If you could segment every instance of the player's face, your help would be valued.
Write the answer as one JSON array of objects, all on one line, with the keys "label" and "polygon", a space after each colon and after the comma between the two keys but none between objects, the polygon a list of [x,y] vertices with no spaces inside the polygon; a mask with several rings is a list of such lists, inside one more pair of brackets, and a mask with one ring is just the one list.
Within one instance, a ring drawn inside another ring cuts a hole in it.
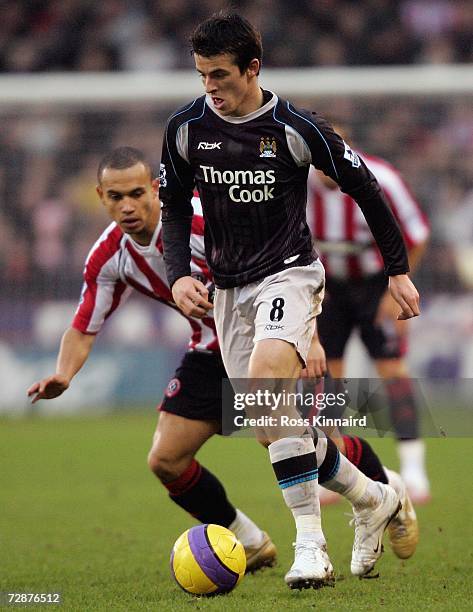
[{"label": "player's face", "polygon": [[258,84],[257,75],[259,71],[260,64],[257,59],[252,60],[249,67],[241,74],[239,67],[235,64],[233,55],[225,53],[210,57],[205,57],[195,54],[194,58],[197,71],[200,73],[206,92],[210,97],[215,110],[220,114],[226,116],[243,116],[252,112],[261,106],[262,94]]},{"label": "player's face", "polygon": [[97,187],[97,191],[110,217],[119,225],[121,229],[139,243],[145,245],[149,244],[160,217],[160,206],[158,198],[158,180],[152,180],[148,168],[140,162],[133,166],[123,169],[105,168],[102,174],[101,183]]}]

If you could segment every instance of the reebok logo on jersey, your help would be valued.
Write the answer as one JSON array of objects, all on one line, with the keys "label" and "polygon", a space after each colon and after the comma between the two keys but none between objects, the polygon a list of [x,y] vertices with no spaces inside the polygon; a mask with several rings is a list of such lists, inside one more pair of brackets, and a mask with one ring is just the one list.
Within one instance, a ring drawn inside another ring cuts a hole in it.
[{"label": "reebok logo on jersey", "polygon": [[343,141],[345,147],[344,158],[351,162],[351,163],[354,168],[358,168],[360,165],[360,160],[358,156],[349,146],[345,141]]},{"label": "reebok logo on jersey", "polygon": [[210,150],[217,149],[221,150],[221,146],[222,142],[215,142],[211,143],[201,141],[203,142],[199,142],[197,149],[199,150],[203,149],[206,150]]},{"label": "reebok logo on jersey", "polygon": [[[228,193],[231,200],[237,203],[261,202],[274,199],[274,187],[268,187],[276,181],[274,170],[243,170],[239,171],[225,170],[223,171],[217,170],[212,166],[205,166],[201,165],[200,167],[203,171],[205,182],[209,182],[215,184],[225,184],[229,185]],[[261,185],[263,189],[242,189],[240,185]]]}]

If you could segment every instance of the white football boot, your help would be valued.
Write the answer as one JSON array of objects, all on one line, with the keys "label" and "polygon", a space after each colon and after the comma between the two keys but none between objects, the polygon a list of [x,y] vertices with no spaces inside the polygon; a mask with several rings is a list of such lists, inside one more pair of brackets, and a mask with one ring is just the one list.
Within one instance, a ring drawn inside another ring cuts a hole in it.
[{"label": "white football boot", "polygon": [[310,541],[301,541],[294,543],[295,551],[295,559],[291,568],[285,576],[285,583],[292,589],[303,589],[312,588],[317,589],[326,586],[333,586],[334,582],[333,568],[327,553],[325,544],[321,547],[318,543]]},{"label": "white football boot", "polygon": [[395,490],[391,486],[380,483],[376,483],[382,490],[382,498],[378,505],[358,510],[353,509],[354,516],[351,522],[355,527],[355,535],[352,553],[351,568],[352,574],[362,577],[371,572],[383,551],[382,539],[385,530],[401,508],[401,502]]}]

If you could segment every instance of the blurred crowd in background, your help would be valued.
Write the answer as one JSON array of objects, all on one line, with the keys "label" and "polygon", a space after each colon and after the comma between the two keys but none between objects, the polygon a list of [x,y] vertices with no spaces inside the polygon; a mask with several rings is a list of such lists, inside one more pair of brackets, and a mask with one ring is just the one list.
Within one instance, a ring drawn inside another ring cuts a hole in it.
[{"label": "blurred crowd in background", "polygon": [[[0,217],[0,278],[23,294],[41,297],[74,297],[78,293],[84,257],[108,222],[95,191],[97,165],[102,155],[111,148],[126,144],[143,149],[157,169],[161,152],[162,128],[173,107],[136,104],[133,109],[72,112],[46,108],[26,114],[13,111],[2,117],[3,126],[0,144],[0,200],[3,213]],[[304,107],[329,115],[350,126],[352,146],[367,153],[379,155],[393,163],[402,173],[430,220],[433,232],[428,252],[418,272],[418,280],[424,292],[461,291],[468,285],[455,250],[473,243],[473,104],[473,96],[460,96],[456,100],[401,97],[385,98],[294,100]]]},{"label": "blurred crowd in background", "polygon": [[[268,66],[363,65],[473,62],[473,3],[468,0],[234,0],[232,5],[261,28],[265,47],[264,63]],[[201,0],[195,3],[184,0],[108,0],[101,2],[90,0],[1,0],[0,5],[0,72],[23,72],[59,70],[101,71],[106,70],[154,70],[192,67],[187,38],[197,22],[231,3],[220,0]]]},{"label": "blurred crowd in background", "polygon": [[[53,106],[30,109],[0,109],[0,283],[4,289],[0,302],[0,329],[14,335],[16,317],[22,327],[35,303],[47,299],[77,299],[80,290],[83,261],[89,249],[109,222],[95,193],[97,162],[112,147],[128,144],[145,150],[156,169],[159,164],[163,126],[175,106],[137,102],[130,106],[75,110]],[[473,288],[473,94],[430,98],[416,96],[292,99],[295,103],[350,125],[352,147],[385,158],[399,168],[430,220],[433,235],[416,279],[425,298],[443,292],[463,294]],[[277,67],[467,62],[473,61],[473,2],[460,0],[350,0],[266,0],[247,2],[242,0],[232,3],[262,29],[265,50],[264,65]],[[155,70],[193,67],[186,39],[197,22],[226,4],[219,1],[151,0],[94,2],[87,0],[36,0],[12,2],[0,0],[0,72],[28,72],[66,70]]]}]

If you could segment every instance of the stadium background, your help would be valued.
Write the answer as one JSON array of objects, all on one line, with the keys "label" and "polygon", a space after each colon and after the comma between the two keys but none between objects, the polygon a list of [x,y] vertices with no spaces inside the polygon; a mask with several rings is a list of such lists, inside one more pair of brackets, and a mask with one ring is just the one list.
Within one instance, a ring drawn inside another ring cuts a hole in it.
[{"label": "stadium background", "polygon": [[[2,212],[0,223],[0,411],[28,411],[24,393],[30,382],[51,371],[62,330],[68,325],[79,294],[84,256],[107,222],[94,191],[97,160],[111,147],[127,144],[144,149],[156,167],[159,161],[163,125],[171,110],[200,91],[186,40],[193,25],[224,2],[143,1],[131,3],[115,0],[98,3],[77,0],[37,2],[0,2],[0,91],[0,204]],[[356,148],[385,157],[400,169],[428,215],[433,229],[430,246],[415,277],[423,296],[423,316],[411,325],[411,361],[414,376],[456,379],[473,376],[473,264],[473,88],[466,72],[472,59],[473,7],[469,1],[353,1],[298,2],[238,2],[234,4],[261,27],[265,44],[263,84],[270,82],[271,68],[286,68],[275,82],[286,84],[283,93],[296,103],[340,119],[350,125]],[[91,359],[64,397],[38,406],[37,411],[72,411],[84,407],[147,405],[158,402],[161,390],[186,345],[187,325],[176,315],[146,299],[134,298],[111,319],[97,343]],[[355,341],[350,374],[363,376],[369,372]]]},{"label": "stadium background", "polygon": [[[89,361],[63,398],[30,406],[25,397],[28,385],[53,371],[59,338],[70,321],[80,292],[83,261],[88,249],[108,222],[94,193],[97,160],[111,147],[127,144],[143,148],[157,167],[165,118],[175,107],[201,91],[186,41],[194,24],[225,4],[219,1],[92,0],[0,0],[0,412],[0,483],[2,510],[0,517],[0,590],[62,590],[67,610],[118,610],[183,609],[188,603],[169,579],[167,564],[171,543],[190,523],[184,512],[176,512],[146,468],[145,458],[155,420],[153,408],[187,343],[187,323],[149,299],[134,298],[111,318],[97,342]],[[455,401],[447,393],[462,388],[470,416],[457,421],[456,432],[471,436],[471,380],[473,371],[473,4],[465,0],[256,0],[232,3],[262,29],[265,51],[261,81],[301,105],[343,120],[351,126],[355,147],[388,159],[401,170],[429,217],[433,236],[415,279],[422,293],[423,313],[411,326],[410,361],[413,375],[429,381],[447,381],[442,400],[449,411]],[[386,579],[363,584],[338,575],[337,587],[315,595],[325,609],[470,609],[471,527],[463,511],[471,506],[471,483],[457,462],[471,463],[471,439],[428,440],[428,459],[433,491],[432,505],[420,510],[422,539],[415,561],[404,566],[387,553],[381,563]],[[250,440],[212,440],[199,457],[223,479],[237,503],[271,532],[282,554],[278,568],[246,581],[225,601],[225,609],[301,609],[313,605],[313,593],[303,593],[298,600],[285,587],[281,576],[290,563],[292,528],[263,451]],[[323,513],[333,562],[347,575],[352,539],[342,507]],[[351,346],[350,374],[366,377],[371,371],[356,340]],[[386,464],[397,464],[392,440],[375,440]],[[220,601],[205,602],[205,608],[222,609]],[[55,418],[34,418],[45,413]]]}]

